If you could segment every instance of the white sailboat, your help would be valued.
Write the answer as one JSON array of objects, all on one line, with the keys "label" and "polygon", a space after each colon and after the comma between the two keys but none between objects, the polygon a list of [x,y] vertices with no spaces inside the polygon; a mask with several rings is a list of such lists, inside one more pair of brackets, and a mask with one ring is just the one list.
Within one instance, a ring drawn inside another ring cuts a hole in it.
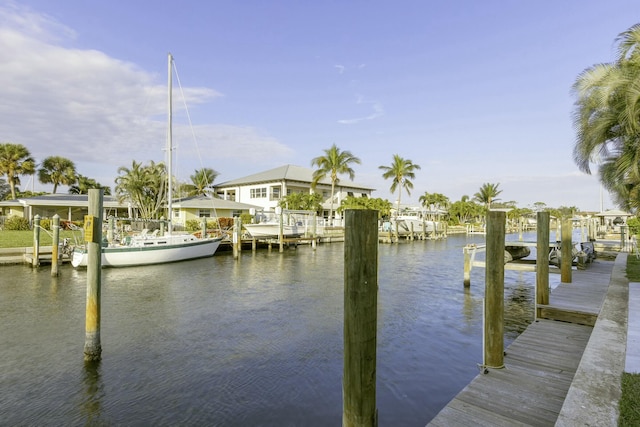
[{"label": "white sailboat", "polygon": [[[102,248],[102,267],[121,267],[156,264],[166,263],[213,256],[220,244],[222,237],[206,237],[198,238],[190,234],[173,234],[171,221],[168,222],[168,234],[161,236],[144,233],[137,235],[125,240],[126,244],[111,244]],[[168,174],[168,190],[167,194],[168,206],[168,218],[173,218],[172,209],[172,199],[173,195],[172,182],[173,161],[172,128],[172,85],[173,75],[172,71],[173,59],[172,55],[168,53],[168,128],[167,132]],[[86,267],[88,254],[86,247],[74,247],[71,263],[75,267]]]}]

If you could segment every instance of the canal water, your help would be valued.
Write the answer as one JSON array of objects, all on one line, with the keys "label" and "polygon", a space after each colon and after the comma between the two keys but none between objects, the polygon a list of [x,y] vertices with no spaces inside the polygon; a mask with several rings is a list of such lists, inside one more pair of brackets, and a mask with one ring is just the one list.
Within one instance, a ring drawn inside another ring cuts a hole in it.
[{"label": "canal water", "polygon": [[[212,258],[166,265],[102,270],[102,361],[93,367],[83,363],[86,271],[63,266],[58,278],[51,278],[49,267],[6,266],[0,267],[0,425],[96,425],[341,426],[342,407],[343,243],[320,244],[315,251],[307,246],[279,251],[243,251],[239,260],[234,260],[230,253],[220,252]],[[484,236],[452,236],[443,240],[382,244],[379,248],[379,271],[377,371],[377,403],[380,426],[423,426],[478,373],[477,365],[482,362],[482,326],[484,268],[473,269],[470,288],[463,288],[463,245],[483,242]],[[505,343],[509,343],[532,321],[535,273],[505,271]],[[534,241],[535,233],[524,238]]]}]

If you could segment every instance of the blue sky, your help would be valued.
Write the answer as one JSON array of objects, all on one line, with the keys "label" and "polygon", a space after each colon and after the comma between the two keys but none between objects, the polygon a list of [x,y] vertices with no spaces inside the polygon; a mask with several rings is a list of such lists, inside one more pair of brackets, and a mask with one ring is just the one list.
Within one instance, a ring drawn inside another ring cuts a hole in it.
[{"label": "blue sky", "polygon": [[[311,160],[333,144],[358,156],[363,163],[354,166],[357,183],[377,189],[372,196],[395,200],[378,167],[390,164],[395,153],[419,165],[411,195],[402,194],[403,203],[417,203],[420,194],[438,192],[454,201],[477,192],[483,183],[499,183],[502,201],[514,201],[522,208],[541,201],[552,207],[576,206],[584,210],[600,210],[601,192],[597,177],[582,174],[571,159],[575,137],[571,118],[574,100],[570,88],[580,72],[594,64],[614,60],[616,36],[638,22],[640,2],[628,0],[506,1],[264,1],[172,1],[0,0],[0,110],[0,141],[24,144],[39,161],[52,154],[73,159],[79,172],[111,187],[119,166],[164,159],[167,53],[173,53],[182,89],[192,125],[183,111],[181,97],[176,97],[174,138],[178,179],[187,180],[196,168],[210,167],[219,172],[218,183],[287,164],[311,167]],[[603,208],[614,207],[605,194]],[[51,190],[35,182],[34,190]]]}]

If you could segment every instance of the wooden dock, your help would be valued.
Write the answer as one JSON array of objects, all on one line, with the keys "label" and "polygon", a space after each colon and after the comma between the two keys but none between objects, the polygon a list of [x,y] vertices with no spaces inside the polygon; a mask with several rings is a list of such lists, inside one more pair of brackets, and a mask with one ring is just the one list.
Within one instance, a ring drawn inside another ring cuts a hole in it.
[{"label": "wooden dock", "polygon": [[[593,330],[593,324],[601,309],[608,289],[614,261],[597,260],[584,271],[572,271],[572,283],[562,283],[551,292],[549,305],[537,311],[539,316],[506,350],[504,361],[505,367],[501,369],[491,369],[476,376],[428,425],[439,426],[553,426],[557,420]],[[562,321],[541,318],[548,315],[553,319],[563,317]]]}]

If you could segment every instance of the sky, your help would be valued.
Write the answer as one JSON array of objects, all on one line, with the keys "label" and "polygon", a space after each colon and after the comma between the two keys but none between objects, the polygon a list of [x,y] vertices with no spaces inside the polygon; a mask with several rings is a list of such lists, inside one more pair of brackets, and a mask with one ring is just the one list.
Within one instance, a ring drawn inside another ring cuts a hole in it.
[{"label": "sky", "polygon": [[[539,0],[534,2],[485,0],[419,1],[302,1],[286,0],[172,1],[0,0],[0,141],[26,145],[37,162],[55,154],[73,160],[78,172],[112,188],[120,167],[130,167],[133,162],[164,161],[167,120],[167,53],[175,57],[173,137],[177,178],[186,182],[196,169],[208,167],[219,173],[214,185],[288,164],[312,168],[311,161],[333,145],[360,158],[361,164],[353,164],[356,184],[376,189],[371,196],[396,201],[379,167],[391,165],[395,153],[419,166],[410,195],[403,191],[402,204],[416,204],[423,193],[442,193],[452,201],[475,194],[484,183],[499,184],[501,202],[513,201],[522,209],[540,201],[550,207],[575,206],[587,212],[615,207],[595,176],[580,172],[572,158],[576,138],[572,122],[575,97],[570,89],[580,73],[594,64],[614,61],[617,36],[640,20],[640,3],[636,0]],[[22,178],[22,190],[51,191],[51,187]]]}]

